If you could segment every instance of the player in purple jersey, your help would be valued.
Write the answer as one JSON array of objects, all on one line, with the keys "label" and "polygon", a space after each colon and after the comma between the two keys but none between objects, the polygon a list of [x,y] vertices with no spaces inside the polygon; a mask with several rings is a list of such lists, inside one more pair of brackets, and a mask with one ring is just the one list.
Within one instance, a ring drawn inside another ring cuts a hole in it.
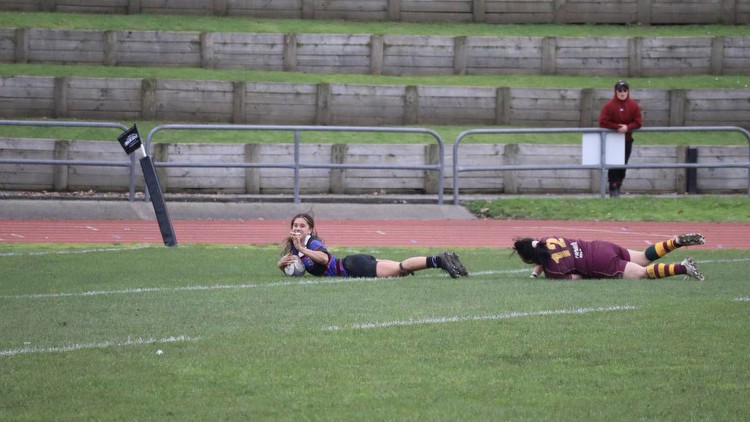
[{"label": "player in purple jersey", "polygon": [[704,237],[697,233],[676,235],[673,238],[653,245],[642,251],[627,249],[610,242],[599,240],[590,241],[552,236],[546,236],[539,239],[526,238],[516,239],[513,248],[523,262],[535,265],[531,276],[536,277],[543,271],[548,279],[613,278],[640,279],[646,278],[654,279],[680,275],[685,275],[704,281],[704,276],[697,267],[692,257],[688,257],[680,263],[666,264],[652,262],[674,250],[683,246],[698,245],[705,243]]},{"label": "player in purple jersey", "polygon": [[449,274],[452,278],[465,277],[468,273],[456,254],[452,252],[446,252],[427,257],[411,257],[400,262],[389,260],[377,259],[371,255],[357,254],[340,258],[330,253],[322,240],[317,236],[314,219],[308,214],[303,213],[293,217],[290,225],[291,231],[282,244],[282,253],[277,265],[282,271],[299,256],[305,266],[306,271],[315,276],[335,276],[356,278],[365,277],[402,277],[427,268],[440,268]]}]

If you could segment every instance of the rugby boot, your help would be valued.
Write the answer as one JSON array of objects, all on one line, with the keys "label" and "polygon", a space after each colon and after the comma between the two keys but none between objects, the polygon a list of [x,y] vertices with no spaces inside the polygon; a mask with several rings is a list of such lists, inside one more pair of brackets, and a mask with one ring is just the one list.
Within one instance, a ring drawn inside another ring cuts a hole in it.
[{"label": "rugby boot", "polygon": [[676,243],[682,246],[686,246],[701,245],[705,243],[704,236],[698,233],[689,233],[687,234],[683,234],[677,235],[675,239]]},{"label": "rugby boot", "polygon": [[700,281],[704,281],[705,277],[700,271],[694,261],[693,257],[688,257],[680,263],[686,268],[687,272],[687,276],[695,278]]},{"label": "rugby boot", "polygon": [[461,262],[459,258],[455,253],[451,252],[444,252],[438,255],[441,259],[440,268],[447,272],[451,277],[455,279],[455,278],[468,276],[468,273],[464,266]]}]

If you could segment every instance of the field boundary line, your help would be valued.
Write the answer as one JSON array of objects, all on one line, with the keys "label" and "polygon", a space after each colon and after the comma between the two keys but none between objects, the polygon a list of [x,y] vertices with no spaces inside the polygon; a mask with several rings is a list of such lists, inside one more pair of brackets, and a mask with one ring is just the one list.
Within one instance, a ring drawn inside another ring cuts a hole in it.
[{"label": "field boundary line", "polygon": [[567,315],[584,314],[598,312],[608,312],[634,310],[639,309],[635,306],[629,305],[615,305],[615,306],[592,308],[578,308],[563,310],[552,310],[530,311],[512,312],[488,315],[466,316],[435,317],[403,320],[397,320],[385,322],[360,323],[341,326],[324,326],[322,330],[329,331],[337,331],[345,329],[362,329],[385,328],[400,326],[405,326],[448,323],[473,321],[496,320],[537,316]]},{"label": "field boundary line", "polygon": [[[47,293],[20,295],[14,295],[0,296],[0,299],[36,299],[51,298],[74,297],[88,297],[127,294],[136,294],[166,292],[197,291],[225,290],[234,289],[248,289],[268,287],[303,286],[313,285],[340,284],[355,281],[348,279],[336,279],[334,280],[306,280],[294,282],[280,282],[264,284],[212,285],[209,286],[205,285],[174,287],[147,287],[116,290],[107,290],[61,293]],[[390,280],[388,279],[356,279],[364,281]]]},{"label": "field boundary line", "polygon": [[132,339],[128,337],[127,341],[119,342],[106,341],[91,343],[78,343],[62,346],[55,346],[42,348],[38,347],[26,347],[18,349],[0,350],[0,357],[9,357],[22,354],[43,353],[62,353],[76,351],[86,349],[95,349],[152,344],[164,344],[169,343],[198,341],[201,337],[191,337],[183,335],[158,338],[140,338]]},{"label": "field boundary line", "polygon": [[155,248],[155,245],[145,245],[141,246],[116,248],[100,248],[76,250],[54,251],[32,252],[8,252],[0,253],[0,257],[38,256],[55,255],[82,254],[104,252],[112,252],[129,251]]},{"label": "field boundary line", "polygon": [[[44,293],[34,294],[8,295],[0,296],[0,299],[12,300],[27,299],[61,298],[70,297],[89,297],[113,295],[170,292],[193,291],[209,291],[213,290],[248,289],[271,287],[308,286],[338,284],[362,282],[382,282],[393,281],[403,279],[394,277],[395,278],[358,278],[354,279],[342,278],[325,279],[327,278],[301,280],[299,281],[278,282],[266,284],[208,285],[185,286],[179,287],[145,287],[116,290],[102,290],[79,292]],[[471,274],[478,275],[487,275],[507,273],[508,274],[527,272],[527,269],[517,270],[496,270],[482,271]],[[426,278],[428,275],[421,275],[421,278]]]}]

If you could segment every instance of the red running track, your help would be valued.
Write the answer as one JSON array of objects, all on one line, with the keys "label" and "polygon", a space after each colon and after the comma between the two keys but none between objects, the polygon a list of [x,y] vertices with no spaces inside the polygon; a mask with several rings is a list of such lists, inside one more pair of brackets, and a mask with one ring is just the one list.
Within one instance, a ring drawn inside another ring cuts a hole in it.
[{"label": "red running track", "polygon": [[[514,237],[537,237],[550,234],[576,238],[609,240],[627,248],[640,249],[678,233],[701,232],[708,242],[699,248],[713,248],[750,249],[750,223],[726,223],[602,222],[555,221],[545,220],[323,220],[317,222],[318,233],[330,246],[418,246],[442,248],[463,247],[509,247]],[[162,244],[161,236],[155,220],[0,220],[0,242],[57,243],[96,243],[100,244],[133,243]],[[173,222],[178,244],[202,243],[213,244],[277,244],[288,231],[288,220],[178,220]]]}]

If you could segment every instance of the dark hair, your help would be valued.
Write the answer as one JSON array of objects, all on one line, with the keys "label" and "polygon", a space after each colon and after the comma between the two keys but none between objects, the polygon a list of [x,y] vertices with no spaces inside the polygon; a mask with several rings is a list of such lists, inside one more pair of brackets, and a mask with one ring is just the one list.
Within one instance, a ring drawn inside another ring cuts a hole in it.
[{"label": "dark hair", "polygon": [[[323,241],[318,236],[315,228],[315,224],[314,219],[311,214],[307,213],[299,213],[292,218],[290,222],[290,228],[292,228],[295,220],[299,218],[304,219],[311,229],[311,237],[318,240]],[[293,245],[290,237],[286,236],[281,244],[281,255],[285,255],[290,253]]]},{"label": "dark hair", "polygon": [[629,85],[626,81],[622,80],[619,80],[615,85],[614,89],[616,90],[614,91],[619,91],[623,89],[628,90],[629,90]]},{"label": "dark hair", "polygon": [[550,257],[550,252],[545,244],[541,242],[537,243],[536,247],[533,246],[533,242],[537,239],[527,238],[516,238],[514,242],[513,249],[514,253],[518,253],[518,254],[522,261],[531,264],[536,264],[543,265]]},{"label": "dark hair", "polygon": [[292,218],[290,222],[290,228],[293,227],[294,221],[299,218],[303,218],[310,227],[313,235],[317,235],[315,228],[315,224],[314,219],[309,213],[299,213]]}]

